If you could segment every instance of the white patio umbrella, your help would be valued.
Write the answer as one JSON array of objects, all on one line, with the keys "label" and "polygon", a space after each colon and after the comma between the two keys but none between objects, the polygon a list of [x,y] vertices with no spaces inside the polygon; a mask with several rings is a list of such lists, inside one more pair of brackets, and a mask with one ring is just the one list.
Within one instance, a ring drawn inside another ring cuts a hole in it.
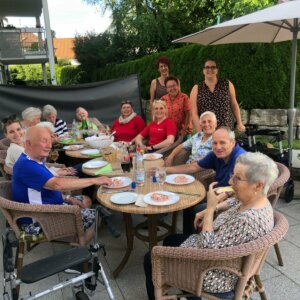
[{"label": "white patio umbrella", "polygon": [[295,114],[294,104],[295,98],[296,56],[297,58],[297,40],[299,37],[300,25],[299,21],[300,17],[300,0],[282,3],[229,21],[227,21],[190,35],[174,40],[173,42],[197,43],[205,45],[212,45],[236,43],[268,43],[292,40],[292,54],[291,67],[290,90],[289,128],[289,165],[291,164],[292,152],[291,148],[293,137],[293,121]]}]

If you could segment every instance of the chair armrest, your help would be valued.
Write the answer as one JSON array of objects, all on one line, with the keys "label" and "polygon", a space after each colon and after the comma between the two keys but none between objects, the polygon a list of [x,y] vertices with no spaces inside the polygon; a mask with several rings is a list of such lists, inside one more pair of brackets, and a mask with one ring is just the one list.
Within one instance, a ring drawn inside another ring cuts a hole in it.
[{"label": "chair armrest", "polygon": [[162,148],[155,152],[157,153],[164,154],[162,155],[166,156],[171,153],[172,150],[176,147],[183,142],[184,137],[183,135],[179,135],[175,142],[174,143],[167,147]]}]

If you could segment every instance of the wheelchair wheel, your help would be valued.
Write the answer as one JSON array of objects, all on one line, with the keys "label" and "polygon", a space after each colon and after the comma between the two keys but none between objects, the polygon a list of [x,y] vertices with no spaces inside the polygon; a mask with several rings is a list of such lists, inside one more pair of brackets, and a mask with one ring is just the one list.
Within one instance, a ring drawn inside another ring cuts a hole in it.
[{"label": "wheelchair wheel", "polygon": [[83,292],[83,291],[79,291],[75,294],[76,300],[89,300],[89,298],[86,293]]},{"label": "wheelchair wheel", "polygon": [[294,197],[294,184],[293,180],[289,180],[287,183],[284,195],[285,202],[288,203],[292,201]]}]

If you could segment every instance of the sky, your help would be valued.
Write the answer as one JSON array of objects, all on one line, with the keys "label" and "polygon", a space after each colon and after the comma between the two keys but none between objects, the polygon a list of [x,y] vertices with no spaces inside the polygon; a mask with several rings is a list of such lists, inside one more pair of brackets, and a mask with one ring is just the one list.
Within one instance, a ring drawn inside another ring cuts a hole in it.
[{"label": "sky", "polygon": [[[48,0],[48,4],[50,19],[51,29],[55,31],[57,39],[58,38],[74,37],[76,33],[83,35],[86,31],[98,33],[104,32],[110,24],[110,19],[108,13],[103,16],[99,9],[94,6],[87,5],[83,0]],[[35,27],[35,18],[18,18],[8,17],[9,23],[17,27]],[[44,24],[42,16],[41,18],[42,25]]]}]

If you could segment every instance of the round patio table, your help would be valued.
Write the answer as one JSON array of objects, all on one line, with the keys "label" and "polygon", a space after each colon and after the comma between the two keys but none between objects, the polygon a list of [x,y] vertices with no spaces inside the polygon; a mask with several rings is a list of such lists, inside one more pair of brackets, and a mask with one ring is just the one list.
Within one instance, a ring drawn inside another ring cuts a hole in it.
[{"label": "round patio table", "polygon": [[[97,197],[100,204],[110,209],[117,211],[122,212],[124,221],[127,241],[127,246],[125,254],[119,265],[113,272],[114,277],[117,277],[126,264],[133,249],[134,236],[141,240],[149,242],[149,249],[156,245],[158,241],[162,240],[169,235],[176,232],[177,212],[197,204],[203,200],[206,194],[204,186],[197,179],[193,183],[186,185],[173,185],[165,183],[164,187],[164,191],[168,191],[176,193],[180,196],[180,200],[175,204],[164,206],[154,206],[143,203],[146,207],[138,206],[134,204],[122,205],[115,204],[110,201],[110,198],[113,194],[112,189],[107,189],[103,187],[98,188]],[[149,178],[146,178],[145,185],[137,188],[135,192],[140,195],[144,195],[154,191],[157,191],[159,187],[157,183],[153,184]],[[173,213],[171,225],[157,220],[157,214],[170,213],[171,211]],[[132,219],[132,214],[139,214],[148,216],[146,221],[135,226],[134,227]],[[167,232],[159,236],[157,234],[157,227],[161,226],[168,230]],[[139,230],[143,228],[147,224],[148,231],[148,235],[143,235]],[[117,193],[118,189],[113,189]],[[132,177],[131,173],[128,177]]]}]

